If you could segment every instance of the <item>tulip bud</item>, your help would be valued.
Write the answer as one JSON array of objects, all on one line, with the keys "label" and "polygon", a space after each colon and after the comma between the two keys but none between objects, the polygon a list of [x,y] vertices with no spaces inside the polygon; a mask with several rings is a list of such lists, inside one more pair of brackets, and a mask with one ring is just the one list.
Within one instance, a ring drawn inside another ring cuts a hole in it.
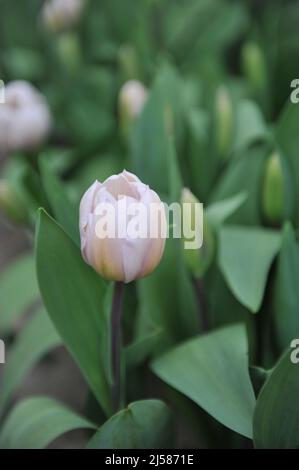
[{"label": "tulip bud", "polygon": [[85,1],[86,0],[46,0],[43,6],[41,17],[43,22],[47,29],[55,33],[63,31],[68,29],[72,27],[77,23],[81,16]]},{"label": "tulip bud", "polygon": [[120,91],[119,96],[119,111],[121,127],[124,135],[128,135],[128,133],[134,122],[142,111],[144,106],[147,99],[148,94],[147,90],[141,82],[134,80],[130,80],[123,85]]},{"label": "tulip bud", "polygon": [[57,53],[59,58],[61,62],[68,70],[72,71],[77,69],[80,64],[81,58],[81,53],[80,46],[77,34],[71,32],[62,33],[58,38],[56,43],[57,47]]},{"label": "tulip bud", "polygon": [[273,152],[266,162],[262,197],[262,209],[265,220],[271,224],[280,224],[286,215],[287,217],[290,207],[289,201],[287,199],[287,185],[288,187],[286,168],[283,167],[281,157],[277,152]]},{"label": "tulip bud", "polygon": [[216,96],[215,110],[216,112],[216,139],[218,151],[221,157],[225,158],[228,154],[230,147],[232,137],[233,127],[233,111],[231,99],[229,95],[228,91],[225,86],[220,86],[217,91]]},{"label": "tulip bud", "polygon": [[7,85],[5,91],[5,103],[0,105],[0,152],[7,153],[17,151],[30,150],[38,146],[45,140],[49,133],[51,128],[51,115],[47,104],[44,98],[35,88],[25,81],[14,81]]},{"label": "tulip bud", "polygon": [[243,47],[242,54],[242,61],[243,65],[244,73],[252,87],[255,91],[259,93],[263,91],[266,85],[266,66],[263,54],[260,48],[257,44],[253,43],[248,43]]},{"label": "tulip bud", "polygon": [[28,212],[26,207],[23,203],[22,200],[7,180],[0,180],[0,209],[4,212],[6,216],[14,222],[22,224],[27,222],[28,218]]},{"label": "tulip bud", "polygon": [[80,223],[81,249],[84,260],[90,265],[103,277],[109,280],[120,281],[127,283],[150,274],[160,262],[164,249],[166,234],[166,219],[165,210],[158,195],[134,175],[124,170],[121,174],[111,176],[102,183],[96,181],[85,193],[80,204]]},{"label": "tulip bud", "polygon": [[[199,278],[203,276],[211,264],[214,254],[215,249],[215,245],[214,234],[206,217],[203,214],[203,227],[201,227],[203,235],[203,242],[202,246],[198,250],[190,249],[184,249],[184,258],[187,266],[192,274],[195,278]],[[182,192],[181,200],[181,204],[185,204],[188,203],[194,205],[199,203],[198,199],[193,195],[189,189],[184,188]],[[195,219],[194,214],[191,209],[191,220],[187,221],[183,221],[190,227],[195,231]],[[194,209],[195,212],[195,206]]]},{"label": "tulip bud", "polygon": [[120,69],[122,73],[124,80],[130,80],[135,79],[140,76],[140,73],[138,59],[136,49],[132,46],[128,44],[123,44],[119,49],[118,54],[118,58]]}]

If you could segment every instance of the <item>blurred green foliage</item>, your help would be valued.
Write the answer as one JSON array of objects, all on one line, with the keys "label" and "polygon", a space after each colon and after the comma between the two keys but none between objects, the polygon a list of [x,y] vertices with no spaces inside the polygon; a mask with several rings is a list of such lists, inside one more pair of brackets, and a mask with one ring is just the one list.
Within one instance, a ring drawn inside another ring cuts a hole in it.
[{"label": "blurred green foliage", "polygon": [[[0,278],[0,334],[12,343],[0,393],[0,412],[6,412],[25,373],[39,358],[62,341],[71,352],[88,384],[91,422],[49,399],[38,397],[17,405],[8,415],[0,433],[0,447],[43,447],[67,430],[99,427],[87,447],[164,445],[159,435],[178,446],[177,436],[168,435],[170,408],[186,416],[188,429],[196,429],[197,446],[245,447],[252,444],[237,434],[253,439],[255,447],[299,447],[299,368],[289,360],[291,339],[299,337],[298,295],[299,271],[298,223],[299,169],[299,105],[290,103],[291,81],[299,76],[299,5],[297,1],[269,0],[88,0],[78,26],[60,33],[48,32],[41,20],[42,0],[0,0],[0,78],[6,82],[23,79],[31,82],[46,95],[55,123],[49,140],[39,151],[9,156],[0,176],[8,181],[26,206],[26,228],[32,232],[37,219],[35,251],[39,294],[31,256],[16,260]],[[126,365],[125,402],[133,404],[112,417],[108,314],[111,300],[109,283],[102,281],[82,260],[79,247],[78,206],[83,193],[97,179],[101,181],[124,168],[132,171],[168,202],[180,201],[183,187],[188,187],[203,204],[211,232],[202,249],[214,252],[199,279],[190,271],[180,240],[168,239],[162,262],[152,275],[127,288],[125,297],[123,361]],[[119,120],[118,99],[121,86],[129,79],[138,79],[150,90],[144,109],[125,137]],[[21,334],[16,334],[16,320],[41,297],[47,311],[39,309]],[[272,154],[280,156],[274,177],[268,163]],[[46,416],[52,424],[51,432],[39,425]],[[26,438],[30,432],[39,437],[34,441]],[[167,400],[169,408],[160,401],[153,397]],[[23,368],[17,363],[22,354]],[[153,380],[153,372],[162,380]]]}]

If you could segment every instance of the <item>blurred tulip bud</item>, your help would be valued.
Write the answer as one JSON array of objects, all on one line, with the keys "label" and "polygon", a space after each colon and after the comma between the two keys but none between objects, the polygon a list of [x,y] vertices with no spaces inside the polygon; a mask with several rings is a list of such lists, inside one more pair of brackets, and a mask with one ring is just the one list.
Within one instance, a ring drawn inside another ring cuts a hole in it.
[{"label": "blurred tulip bud", "polygon": [[121,72],[124,80],[130,80],[135,79],[140,76],[140,73],[138,59],[135,47],[128,44],[124,44],[119,48],[118,55],[118,59]]},{"label": "blurred tulip bud", "polygon": [[144,106],[147,99],[148,94],[147,90],[142,83],[136,80],[130,80],[123,85],[120,91],[119,96],[119,112],[121,127],[124,135],[127,135],[133,124],[142,111]]},{"label": "blurred tulip bud", "polygon": [[122,281],[127,283],[150,274],[156,268],[160,261],[164,250],[166,234],[166,221],[165,208],[157,194],[134,175],[124,170],[121,174],[111,176],[102,183],[96,181],[85,193],[80,204],[80,223],[81,249],[84,260],[90,265],[103,277],[109,280]]},{"label": "blurred tulip bud", "polygon": [[0,208],[7,217],[16,223],[22,224],[28,222],[28,212],[26,207],[23,203],[22,200],[7,180],[0,180]]},{"label": "blurred tulip bud", "polygon": [[292,205],[290,199],[289,201],[287,190],[289,187],[288,175],[286,169],[283,165],[280,155],[276,152],[273,152],[266,162],[262,196],[262,210],[266,221],[271,224],[278,224],[282,222],[284,218],[290,215]]},{"label": "blurred tulip bud", "polygon": [[43,6],[41,17],[43,22],[47,29],[55,33],[63,31],[68,29],[74,26],[79,20],[81,16],[85,1],[86,0],[46,0]]},{"label": "blurred tulip bud", "polygon": [[58,56],[61,62],[64,66],[70,70],[76,70],[80,64],[81,60],[81,51],[77,33],[67,32],[62,34],[61,34],[57,40],[57,50]]},{"label": "blurred tulip bud", "polygon": [[[200,249],[196,250],[184,249],[184,259],[190,271],[195,278],[201,278],[205,273],[211,264],[214,256],[215,246],[214,233],[205,215],[203,215],[203,226],[201,228],[203,235],[203,243]],[[195,205],[199,203],[198,199],[197,199],[188,188],[183,188],[181,199],[181,204],[188,203],[194,205],[194,212],[195,210]],[[184,222],[195,231],[195,216],[191,208],[190,216],[191,220]]]},{"label": "blurred tulip bud", "polygon": [[45,140],[49,133],[51,128],[51,115],[47,104],[43,96],[31,85],[24,81],[14,81],[7,85],[5,91],[5,103],[0,105],[0,152],[7,153],[15,151],[31,150],[39,146]]},{"label": "blurred tulip bud", "polygon": [[220,86],[217,91],[216,96],[216,134],[216,139],[219,155],[224,158],[228,156],[229,151],[232,137],[233,127],[233,109],[231,100],[230,96],[226,87]]},{"label": "blurred tulip bud", "polygon": [[252,87],[255,91],[259,93],[263,91],[266,85],[266,66],[264,56],[258,44],[250,42],[244,45],[242,52],[242,61],[243,69],[244,73]]}]

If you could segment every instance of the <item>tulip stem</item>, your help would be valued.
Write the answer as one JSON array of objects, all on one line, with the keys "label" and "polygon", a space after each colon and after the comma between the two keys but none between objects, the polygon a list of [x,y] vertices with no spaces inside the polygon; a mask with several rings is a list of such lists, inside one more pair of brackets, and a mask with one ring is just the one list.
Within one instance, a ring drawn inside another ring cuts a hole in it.
[{"label": "tulip stem", "polygon": [[113,383],[112,394],[114,410],[115,412],[119,410],[120,406],[121,396],[121,343],[122,339],[121,326],[122,304],[123,296],[123,292],[124,282],[115,282],[112,302],[111,315],[111,354],[113,377]]},{"label": "tulip stem", "polygon": [[204,332],[208,331],[210,327],[209,322],[207,301],[203,280],[199,278],[193,278],[193,282],[194,288],[197,298],[199,308],[199,312],[201,324],[202,331]]}]

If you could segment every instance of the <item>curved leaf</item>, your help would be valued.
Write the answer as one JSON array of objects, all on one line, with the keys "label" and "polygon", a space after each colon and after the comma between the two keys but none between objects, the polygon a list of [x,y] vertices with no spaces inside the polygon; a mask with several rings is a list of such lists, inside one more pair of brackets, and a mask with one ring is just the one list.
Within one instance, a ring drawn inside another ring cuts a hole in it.
[{"label": "curved leaf", "polygon": [[[290,165],[292,177],[294,182],[295,196],[295,200],[298,200],[299,176],[298,144],[299,146],[298,126],[299,112],[297,104],[289,102],[289,99],[279,119],[276,129],[276,138],[278,146],[282,153],[288,160]],[[298,205],[295,204],[296,219],[297,225],[299,220],[299,212]]]},{"label": "curved leaf", "polygon": [[37,272],[40,289],[47,311],[61,337],[75,359],[95,396],[107,415],[111,410],[111,395],[106,373],[105,361],[107,356],[103,352],[103,345],[107,343],[106,339],[107,333],[107,323],[103,302],[106,290],[106,284],[83,260],[80,250],[59,225],[43,211],[41,211],[37,228],[37,241],[36,245],[37,265]]},{"label": "curved leaf", "polygon": [[206,210],[206,216],[209,221],[211,225],[217,228],[229,217],[244,203],[248,196],[246,192],[243,191],[229,198],[219,201],[213,203],[208,206]]},{"label": "curved leaf", "polygon": [[88,448],[99,449],[156,449],[166,447],[169,442],[171,435],[171,428],[170,411],[166,405],[161,401],[157,400],[145,400],[132,403],[125,409],[111,417],[96,433],[88,444]]},{"label": "curved leaf", "polygon": [[153,328],[148,332],[135,338],[133,342],[128,345],[125,349],[126,365],[128,367],[133,367],[140,364],[146,360],[151,354],[154,350],[161,336],[162,332],[161,328]]},{"label": "curved leaf", "polygon": [[226,327],[188,341],[155,360],[152,364],[153,371],[164,381],[191,399],[220,422],[229,428],[247,437],[252,438],[252,422],[255,400],[253,388],[249,378],[248,365],[248,348],[245,327],[240,324]]},{"label": "curved leaf", "polygon": [[39,449],[44,448],[50,444],[53,440],[70,431],[83,428],[90,429],[96,429],[95,425],[86,419],[80,416],[57,401],[47,397],[34,397],[23,401],[16,405],[5,421],[0,434],[0,448],[5,449]]},{"label": "curved leaf", "polygon": [[1,334],[5,334],[13,328],[19,316],[23,314],[27,308],[31,306],[35,300],[39,297],[39,292],[36,277],[34,260],[31,254],[30,255],[26,254],[13,261],[0,277],[0,297],[1,301],[0,306],[0,330]]},{"label": "curved leaf", "polygon": [[48,161],[48,155],[45,154],[40,157],[39,164],[43,184],[53,212],[58,221],[73,240],[79,245],[79,233],[78,218],[77,214],[78,210],[71,201],[68,194],[67,194],[63,185],[52,169]]},{"label": "curved leaf", "polygon": [[211,202],[222,201],[222,200],[233,196],[245,190],[248,196],[242,207],[236,210],[229,218],[230,223],[238,224],[255,225],[260,224],[261,220],[260,201],[261,196],[260,191],[261,178],[263,177],[265,159],[268,154],[269,150],[267,146],[249,148],[232,158],[216,186],[212,194]]},{"label": "curved leaf", "polygon": [[296,241],[295,233],[290,224],[286,224],[283,231],[282,246],[278,261],[277,275],[274,294],[274,308],[276,331],[276,335],[283,351],[289,344],[292,339],[299,336],[299,294],[298,290],[299,268],[299,247]]},{"label": "curved leaf", "polygon": [[2,385],[0,393],[0,414],[3,412],[6,405],[12,398],[15,391],[22,381],[24,377],[31,367],[48,352],[60,344],[61,341],[45,311],[43,310],[36,313],[32,319],[27,324],[15,341],[9,352],[2,378]]},{"label": "curved leaf", "polygon": [[250,310],[255,313],[259,310],[262,302],[268,274],[271,264],[279,249],[280,243],[280,234],[273,231],[257,228],[233,226],[227,226],[221,229],[220,234],[219,265],[222,272],[230,288],[238,300]]},{"label": "curved leaf", "polygon": [[256,409],[254,415],[254,440],[256,448],[274,448],[278,449],[299,448],[299,404],[298,400],[299,392],[299,371],[298,364],[292,363],[289,349],[275,367],[269,378],[266,382],[257,400]]},{"label": "curved leaf", "polygon": [[235,139],[234,146],[235,150],[245,149],[247,147],[257,142],[257,141],[266,140],[268,136],[268,131],[261,112],[259,107],[253,102],[249,100],[243,100],[238,103],[237,110],[236,122]]}]

